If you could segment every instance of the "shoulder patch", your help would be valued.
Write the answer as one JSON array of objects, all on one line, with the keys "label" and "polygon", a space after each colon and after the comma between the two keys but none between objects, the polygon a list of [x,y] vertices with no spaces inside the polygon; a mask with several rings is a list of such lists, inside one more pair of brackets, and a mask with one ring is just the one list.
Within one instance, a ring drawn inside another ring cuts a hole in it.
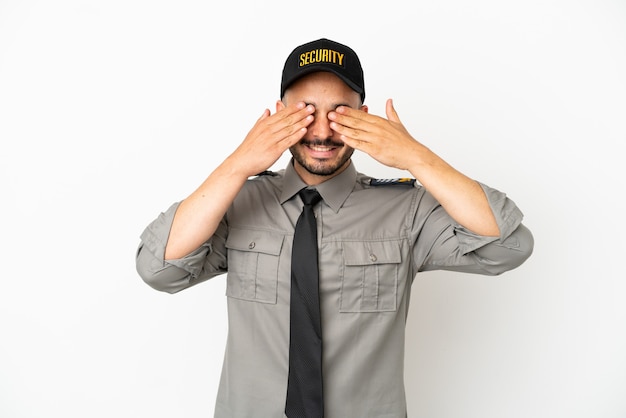
[{"label": "shoulder patch", "polygon": [[416,180],[412,178],[404,178],[382,179],[376,179],[372,178],[370,181],[370,186],[382,186],[399,185],[414,186]]}]

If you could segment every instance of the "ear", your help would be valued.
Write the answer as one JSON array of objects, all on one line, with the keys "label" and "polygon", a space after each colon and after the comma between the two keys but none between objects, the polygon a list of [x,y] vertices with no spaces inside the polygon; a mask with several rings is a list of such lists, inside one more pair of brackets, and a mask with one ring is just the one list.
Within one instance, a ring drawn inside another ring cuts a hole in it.
[{"label": "ear", "polygon": [[277,100],[276,105],[276,112],[278,112],[284,109],[286,106],[281,100]]},{"label": "ear", "polygon": [[366,113],[370,113],[368,111],[368,106],[366,105],[362,105],[360,108],[360,110]]}]

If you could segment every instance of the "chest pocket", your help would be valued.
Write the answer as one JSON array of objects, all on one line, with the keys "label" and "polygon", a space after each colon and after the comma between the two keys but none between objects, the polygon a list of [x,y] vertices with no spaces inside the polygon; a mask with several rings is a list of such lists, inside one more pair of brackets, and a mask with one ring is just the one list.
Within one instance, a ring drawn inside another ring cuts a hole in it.
[{"label": "chest pocket", "polygon": [[396,311],[397,307],[399,268],[401,261],[401,254],[400,241],[373,241],[371,242],[346,242],[342,243],[343,263],[340,308],[340,312],[373,312]]},{"label": "chest pocket", "polygon": [[230,297],[257,302],[276,304],[277,300],[277,291],[279,260],[284,238],[283,234],[262,231],[232,228],[225,243],[228,253],[228,270],[226,295]]}]

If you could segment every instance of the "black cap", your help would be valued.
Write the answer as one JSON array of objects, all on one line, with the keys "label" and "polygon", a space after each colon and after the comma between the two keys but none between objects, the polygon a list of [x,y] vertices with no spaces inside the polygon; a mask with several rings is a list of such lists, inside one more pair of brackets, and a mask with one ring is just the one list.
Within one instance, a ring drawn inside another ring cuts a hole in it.
[{"label": "black cap", "polygon": [[339,77],[351,88],[359,94],[363,103],[365,96],[363,71],[358,56],[350,47],[328,39],[323,38],[302,45],[295,48],[286,60],[282,75],[280,98],[284,96],[285,90],[295,81],[303,76],[314,72],[325,71],[333,73]]}]

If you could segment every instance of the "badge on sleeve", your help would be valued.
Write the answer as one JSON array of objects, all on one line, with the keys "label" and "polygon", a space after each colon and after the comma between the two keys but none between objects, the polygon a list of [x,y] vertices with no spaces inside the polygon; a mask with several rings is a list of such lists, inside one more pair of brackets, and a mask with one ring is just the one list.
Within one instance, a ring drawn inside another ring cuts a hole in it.
[{"label": "badge on sleeve", "polygon": [[403,185],[408,186],[414,186],[416,180],[412,178],[403,178],[381,179],[376,179],[372,178],[370,181],[370,185],[373,186]]}]

